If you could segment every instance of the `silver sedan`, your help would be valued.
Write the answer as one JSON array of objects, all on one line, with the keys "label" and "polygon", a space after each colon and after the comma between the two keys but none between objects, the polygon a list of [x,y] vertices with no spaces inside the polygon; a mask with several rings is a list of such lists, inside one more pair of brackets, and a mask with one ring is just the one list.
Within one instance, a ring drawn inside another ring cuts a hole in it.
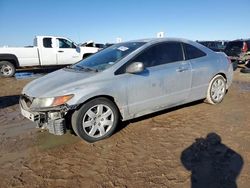
[{"label": "silver sedan", "polygon": [[132,41],[116,44],[97,53],[75,64],[47,75],[31,82],[24,88],[20,100],[21,111],[23,115],[36,123],[38,127],[48,129],[50,133],[61,135],[66,132],[66,127],[65,119],[70,117],[72,127],[76,134],[83,139],[89,142],[94,142],[108,137],[114,132],[120,121],[124,121],[168,108],[197,100],[204,99],[209,103],[214,104],[220,103],[223,99],[233,79],[233,70],[231,62],[224,53],[216,53],[198,43],[183,39],[171,38],[163,39],[152,39]]}]

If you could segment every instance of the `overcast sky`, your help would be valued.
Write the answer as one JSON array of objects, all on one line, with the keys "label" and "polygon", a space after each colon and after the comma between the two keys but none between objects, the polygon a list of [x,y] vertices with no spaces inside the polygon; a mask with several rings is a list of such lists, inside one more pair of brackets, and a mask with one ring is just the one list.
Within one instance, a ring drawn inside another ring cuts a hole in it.
[{"label": "overcast sky", "polygon": [[250,26],[249,22],[250,14],[250,0],[175,0],[173,1],[163,0],[67,0],[0,0],[0,46],[6,45],[13,46],[31,45],[35,35],[52,35],[68,37],[77,43],[81,43],[89,40],[93,40],[97,42],[115,42],[116,38],[120,37],[125,41],[135,39],[156,37],[156,33],[160,31],[164,31],[167,37],[179,37],[194,40],[231,40],[239,38],[250,38]]}]

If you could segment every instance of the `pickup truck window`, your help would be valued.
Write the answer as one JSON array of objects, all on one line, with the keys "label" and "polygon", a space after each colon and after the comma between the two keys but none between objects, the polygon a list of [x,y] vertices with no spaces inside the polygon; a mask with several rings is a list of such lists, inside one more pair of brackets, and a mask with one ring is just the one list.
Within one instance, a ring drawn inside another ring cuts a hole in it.
[{"label": "pickup truck window", "polygon": [[74,45],[75,44],[65,39],[59,38],[58,37],[59,44],[59,48],[76,48],[76,46]]},{"label": "pickup truck window", "polygon": [[43,38],[43,46],[46,48],[52,48],[52,39],[50,38]]}]

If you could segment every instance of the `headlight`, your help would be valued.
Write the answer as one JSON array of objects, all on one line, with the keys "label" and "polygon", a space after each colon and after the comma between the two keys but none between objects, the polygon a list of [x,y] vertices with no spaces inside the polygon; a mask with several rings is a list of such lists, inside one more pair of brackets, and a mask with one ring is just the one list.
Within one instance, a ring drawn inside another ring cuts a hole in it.
[{"label": "headlight", "polygon": [[32,103],[32,107],[38,108],[41,107],[39,108],[48,107],[52,107],[59,106],[63,104],[64,104],[71,99],[74,95],[72,94],[73,95],[68,95],[55,97],[45,98],[35,98]]}]

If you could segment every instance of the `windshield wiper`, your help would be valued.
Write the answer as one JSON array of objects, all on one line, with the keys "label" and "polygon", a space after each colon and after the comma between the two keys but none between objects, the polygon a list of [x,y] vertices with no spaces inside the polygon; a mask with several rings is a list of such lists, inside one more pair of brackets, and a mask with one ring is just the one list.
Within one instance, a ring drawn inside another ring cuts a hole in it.
[{"label": "windshield wiper", "polygon": [[97,72],[100,70],[97,69],[88,67],[84,67],[79,65],[75,65],[75,67],[76,67],[80,70],[84,70]]}]

